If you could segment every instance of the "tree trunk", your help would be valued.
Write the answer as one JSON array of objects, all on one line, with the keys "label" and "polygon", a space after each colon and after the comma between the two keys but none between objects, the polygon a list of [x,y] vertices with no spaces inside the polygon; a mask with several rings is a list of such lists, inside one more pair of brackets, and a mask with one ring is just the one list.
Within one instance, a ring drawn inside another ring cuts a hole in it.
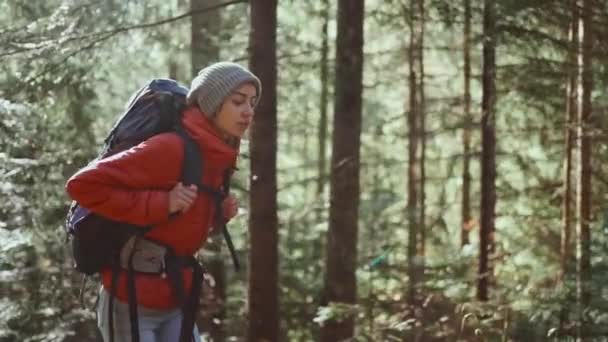
[{"label": "tree trunk", "polygon": [[567,268],[571,254],[571,234],[572,212],[572,199],[573,195],[572,182],[572,151],[575,141],[576,114],[577,106],[577,66],[578,26],[579,15],[576,0],[571,0],[572,6],[572,17],[569,27],[569,38],[570,46],[566,63],[568,67],[568,78],[566,104],[565,142],[563,183],[562,208],[561,256],[560,261],[561,270],[560,279],[563,279],[568,272]]},{"label": "tree trunk", "polygon": [[464,122],[463,137],[463,162],[462,185],[462,200],[461,215],[462,219],[461,226],[461,247],[470,243],[469,232],[472,228],[471,201],[471,180],[470,163],[472,126],[471,105],[471,88],[470,84],[471,76],[471,48],[470,44],[471,40],[471,5],[470,0],[464,0],[464,42],[463,46],[464,60]]},{"label": "tree trunk", "polygon": [[482,137],[481,197],[480,244],[479,264],[477,294],[478,299],[484,301],[489,299],[489,285],[492,278],[493,268],[489,259],[495,249],[495,236],[496,176],[496,108],[496,90],[495,81],[496,77],[495,56],[496,41],[495,24],[495,5],[494,0],[484,0],[484,7],[483,30],[484,34],[483,45],[483,72],[482,117],[481,121]]},{"label": "tree trunk", "polygon": [[221,247],[223,242],[221,236],[217,236],[207,242],[204,248],[213,254],[209,257],[204,259],[205,269],[213,278],[213,286],[204,286],[201,306],[202,311],[199,315],[197,322],[202,331],[208,334],[213,341],[225,341],[225,336],[224,321],[226,317],[226,274],[225,265],[221,256]]},{"label": "tree trunk", "polygon": [[248,304],[249,322],[247,336],[248,341],[279,341],[278,286],[278,238],[276,154],[277,148],[277,105],[276,101],[277,67],[276,44],[277,12],[277,0],[252,0],[250,12],[251,17],[250,36],[250,68],[259,78],[263,86],[264,92],[256,109],[256,115],[251,130],[250,155],[251,164],[250,209],[249,227],[250,241]]},{"label": "tree trunk", "polygon": [[168,75],[170,79],[177,80],[178,78],[178,66],[176,62],[172,59],[169,62],[169,71]]},{"label": "tree trunk", "polygon": [[79,146],[83,147],[80,151],[84,150],[87,153],[75,153],[73,162],[67,165],[63,172],[66,179],[76,172],[78,166],[87,164],[90,157],[95,154],[94,147],[91,143],[95,141],[95,135],[93,131],[93,118],[89,115],[85,109],[88,104],[84,99],[89,99],[86,95],[86,89],[80,85],[71,83],[66,89],[65,96],[69,99],[66,114],[73,124],[74,130],[70,132],[70,138]]},{"label": "tree trunk", "polygon": [[[198,71],[206,65],[219,59],[219,42],[217,38],[221,29],[221,11],[211,11],[191,15],[191,72],[193,77],[197,75]],[[222,0],[190,0],[190,9],[194,11],[220,4]]]},{"label": "tree trunk", "polygon": [[407,300],[411,306],[415,303],[416,286],[418,282],[417,271],[417,252],[418,243],[417,206],[418,202],[417,195],[417,175],[419,168],[417,164],[418,158],[417,159],[418,132],[419,128],[418,121],[418,110],[417,91],[418,85],[416,71],[416,63],[418,59],[417,34],[415,24],[415,16],[416,0],[410,0],[410,14],[409,23],[410,37],[408,51],[409,83],[408,82],[409,96],[409,109],[407,112],[408,132],[408,192],[407,207],[408,229],[408,244],[407,248],[408,268],[408,276],[409,280]]},{"label": "tree trunk", "polygon": [[[328,178],[327,158],[328,130],[329,79],[329,38],[328,31],[330,11],[330,7],[329,0],[322,0],[323,5],[322,14],[321,43],[320,66],[321,70],[320,74],[321,90],[319,107],[320,113],[318,128],[318,162],[316,191],[317,203],[315,210],[316,214],[316,223],[318,224],[325,221],[327,216],[325,205],[327,202],[326,188],[325,184]],[[312,257],[316,260],[322,260],[326,246],[324,238],[318,238],[310,245],[313,250]],[[320,271],[319,267],[315,267],[311,269],[316,275]],[[313,334],[318,335],[317,327],[313,326]],[[322,298],[317,298],[317,300],[322,300]],[[316,304],[322,304],[317,302]]]},{"label": "tree trunk", "polygon": [[424,87],[425,86],[424,59],[424,43],[425,21],[425,7],[424,0],[418,0],[418,8],[420,17],[419,24],[419,31],[418,58],[419,78],[418,93],[419,109],[418,107],[419,123],[420,145],[420,177],[419,184],[420,182],[419,211],[420,215],[418,220],[419,224],[419,240],[418,253],[421,257],[420,273],[422,277],[424,273],[424,260],[426,253],[426,202],[426,194],[425,190],[426,176],[425,162],[426,160],[426,116],[425,118],[426,103]]},{"label": "tree trunk", "polygon": [[[338,24],[336,44],[335,99],[331,165],[329,226],[326,257],[325,298],[328,302],[355,305],[357,298],[356,273],[357,257],[359,190],[360,144],[362,99],[363,36],[364,0],[338,0]],[[321,329],[321,341],[337,341],[352,338],[354,334],[354,317],[349,315],[344,320],[327,322]]]},{"label": "tree trunk", "polygon": [[[225,309],[226,305],[226,274],[224,262],[220,256],[223,242],[219,236],[211,239],[205,244],[205,249],[211,252],[212,256],[204,260],[208,273],[214,278],[214,286],[204,288],[207,290],[202,298],[203,302],[202,308],[209,312],[202,312],[199,316],[197,323],[203,331],[209,334],[213,341],[221,342],[225,339],[223,326],[226,314]],[[191,73],[193,77],[197,75],[198,71],[205,66],[219,59],[220,47],[211,37],[216,37],[220,31],[220,10],[211,12],[192,15],[191,20]],[[190,9],[195,10],[208,7],[219,3],[219,1],[190,0]],[[171,78],[177,79],[177,63],[171,62],[172,70]]]},{"label": "tree trunk", "polygon": [[591,107],[592,77],[591,59],[593,46],[592,29],[592,0],[582,0],[581,17],[579,24],[579,57],[578,61],[579,83],[581,97],[578,102],[578,138],[579,142],[577,171],[578,179],[576,208],[578,217],[577,226],[577,299],[579,308],[578,341],[586,340],[581,335],[586,331],[582,312],[590,304],[591,258],[590,242],[591,200],[591,139],[590,134],[592,106]]},{"label": "tree trunk", "polygon": [[[572,172],[573,161],[572,158],[575,141],[575,136],[577,101],[577,60],[579,11],[575,0],[571,0],[572,14],[568,30],[569,49],[566,61],[568,77],[565,117],[565,140],[563,182],[562,207],[562,224],[560,258],[560,271],[558,282],[563,284],[570,270],[572,255],[572,209],[573,195]],[[569,315],[568,310],[568,300],[561,308],[560,317],[560,331],[564,331],[565,325]]]},{"label": "tree trunk", "polygon": [[[370,228],[365,237],[371,246],[371,252],[376,258],[380,258],[381,253],[386,253],[383,247],[377,246],[378,236],[382,236],[386,231],[386,219],[380,215],[375,215],[370,222]],[[384,204],[381,197],[383,173],[382,171],[383,167],[382,163],[378,162],[373,164],[371,171],[373,179],[371,194],[371,202],[377,204],[381,204],[381,206],[373,206],[374,210],[379,212],[385,208]],[[378,301],[374,286],[369,286],[367,297],[367,306],[365,310],[367,317],[367,335],[372,337],[375,330],[375,308]],[[368,268],[371,269],[369,283],[372,284],[381,276],[378,272],[373,272],[374,262],[373,260]],[[378,124],[375,129],[374,139],[379,142],[383,135],[382,128],[382,124]],[[381,160],[382,154],[373,155],[377,160]]]},{"label": "tree trunk", "polygon": [[323,11],[322,38],[321,56],[320,61],[321,73],[320,77],[321,85],[320,108],[320,114],[318,132],[318,171],[317,188],[316,192],[319,199],[323,198],[325,180],[327,169],[326,165],[327,135],[327,125],[328,87],[328,56],[329,52],[328,35],[329,9],[329,4],[328,0],[323,0]]}]

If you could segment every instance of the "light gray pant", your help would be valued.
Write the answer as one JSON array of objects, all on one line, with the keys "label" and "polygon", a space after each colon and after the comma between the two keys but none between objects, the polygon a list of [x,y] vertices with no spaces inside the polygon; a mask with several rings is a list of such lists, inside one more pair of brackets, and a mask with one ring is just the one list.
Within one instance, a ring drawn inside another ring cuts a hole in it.
[{"label": "light gray pant", "polygon": [[[140,338],[140,342],[175,342],[179,340],[180,333],[181,329],[182,315],[181,309],[177,309],[166,311],[152,309],[140,306],[138,306],[138,321]],[[128,304],[120,301],[115,298],[113,303],[114,311],[113,319],[114,323],[114,342],[131,342],[130,318]],[[97,308],[97,323],[103,338],[104,342],[110,342],[110,332],[108,319],[108,315],[110,294],[102,287]],[[195,323],[193,332],[195,342],[201,342],[200,335]]]}]

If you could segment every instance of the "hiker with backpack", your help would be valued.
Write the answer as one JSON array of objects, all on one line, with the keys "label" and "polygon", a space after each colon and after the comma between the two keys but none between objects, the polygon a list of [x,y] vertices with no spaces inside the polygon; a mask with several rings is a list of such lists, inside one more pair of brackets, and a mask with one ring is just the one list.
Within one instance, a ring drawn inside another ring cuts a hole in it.
[{"label": "hiker with backpack", "polygon": [[134,95],[126,111],[106,140],[106,147],[101,156],[70,178],[66,186],[68,194],[75,201],[68,217],[68,225],[77,269],[85,274],[101,273],[102,284],[97,305],[98,326],[105,341],[180,342],[201,341],[195,321],[201,286],[203,269],[193,257],[206,240],[211,230],[223,230],[231,247],[224,224],[237,214],[237,202],[234,196],[228,194],[229,177],[235,169],[240,139],[252,122],[255,107],[261,94],[261,85],[258,78],[240,65],[228,62],[220,62],[202,69],[194,79],[189,90],[170,80],[155,80]]}]

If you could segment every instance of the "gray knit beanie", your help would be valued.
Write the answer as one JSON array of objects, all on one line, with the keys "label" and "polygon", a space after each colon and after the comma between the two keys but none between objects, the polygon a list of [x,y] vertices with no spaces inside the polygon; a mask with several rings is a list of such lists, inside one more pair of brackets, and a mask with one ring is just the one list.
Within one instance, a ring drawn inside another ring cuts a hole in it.
[{"label": "gray knit beanie", "polygon": [[211,117],[215,115],[226,97],[230,95],[235,89],[245,83],[250,83],[256,87],[257,99],[255,105],[259,99],[261,94],[261,84],[259,80],[255,75],[245,68],[238,64],[230,62],[218,62],[202,69],[193,80],[189,91],[186,98],[187,105],[191,105],[197,103],[202,112]]}]

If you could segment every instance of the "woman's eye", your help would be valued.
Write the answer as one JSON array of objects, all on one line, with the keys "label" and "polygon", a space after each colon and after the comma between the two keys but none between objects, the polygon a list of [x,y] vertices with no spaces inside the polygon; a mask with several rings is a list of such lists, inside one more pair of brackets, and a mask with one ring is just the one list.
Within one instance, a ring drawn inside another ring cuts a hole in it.
[{"label": "woman's eye", "polygon": [[245,102],[241,100],[233,100],[233,104],[239,106],[243,104]]}]

